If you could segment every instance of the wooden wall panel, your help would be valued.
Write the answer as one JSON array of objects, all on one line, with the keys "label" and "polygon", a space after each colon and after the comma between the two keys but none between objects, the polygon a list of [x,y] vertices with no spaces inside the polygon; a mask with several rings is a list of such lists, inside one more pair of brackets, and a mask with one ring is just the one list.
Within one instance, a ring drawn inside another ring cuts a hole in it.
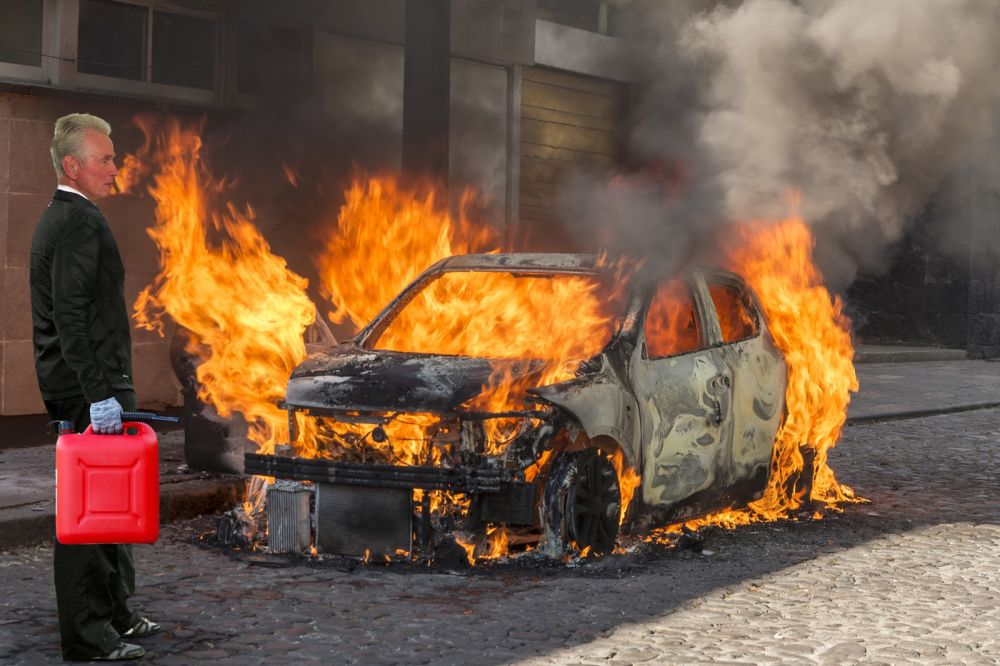
[{"label": "wooden wall panel", "polygon": [[522,76],[519,219],[516,249],[522,250],[547,251],[597,251],[594,239],[571,238],[561,222],[558,205],[562,187],[581,171],[609,170],[615,165],[619,151],[620,127],[625,90],[623,84],[540,68],[524,68]]}]

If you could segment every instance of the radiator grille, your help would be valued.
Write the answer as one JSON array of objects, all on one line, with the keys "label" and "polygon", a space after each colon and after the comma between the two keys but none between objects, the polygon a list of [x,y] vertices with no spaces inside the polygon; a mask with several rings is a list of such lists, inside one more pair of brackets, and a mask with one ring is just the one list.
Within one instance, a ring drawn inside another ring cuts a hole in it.
[{"label": "radiator grille", "polygon": [[323,552],[361,557],[368,551],[372,556],[393,555],[398,550],[412,551],[412,508],[411,491],[407,488],[392,488],[319,483],[317,487],[316,513],[317,523],[316,548]]},{"label": "radiator grille", "polygon": [[266,502],[268,526],[268,547],[273,552],[303,552],[309,549],[311,539],[310,520],[310,497],[312,493],[310,487],[304,484],[285,481],[279,481],[268,488]]}]

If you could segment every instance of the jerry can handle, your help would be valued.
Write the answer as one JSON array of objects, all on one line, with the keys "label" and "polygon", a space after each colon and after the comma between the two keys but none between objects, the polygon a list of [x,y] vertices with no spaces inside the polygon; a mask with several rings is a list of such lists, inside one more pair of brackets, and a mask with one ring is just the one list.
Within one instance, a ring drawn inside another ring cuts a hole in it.
[{"label": "jerry can handle", "polygon": [[[155,413],[132,411],[126,411],[121,414],[121,422],[139,422],[143,423],[162,422],[179,423],[181,419],[177,417],[154,414]],[[71,434],[75,433],[75,426],[72,421],[66,420],[52,420],[47,423],[45,429],[47,434],[52,435],[58,435]],[[93,432],[89,425],[85,432]]]},{"label": "jerry can handle", "polygon": [[72,421],[66,420],[52,420],[47,423],[45,427],[46,434],[51,435],[60,436],[64,434],[71,434],[75,432],[75,427]]},{"label": "jerry can handle", "polygon": [[121,419],[124,423],[126,421],[150,423],[155,422],[162,422],[179,423],[181,419],[177,417],[154,414],[154,413],[134,411],[126,411],[121,414]]}]

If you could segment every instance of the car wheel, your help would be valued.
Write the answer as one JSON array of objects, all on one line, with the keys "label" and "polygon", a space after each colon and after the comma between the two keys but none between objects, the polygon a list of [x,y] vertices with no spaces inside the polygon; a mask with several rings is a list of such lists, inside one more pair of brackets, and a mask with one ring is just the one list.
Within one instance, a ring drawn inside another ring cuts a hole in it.
[{"label": "car wheel", "polygon": [[575,547],[577,551],[601,555],[609,553],[613,550],[618,533],[620,508],[620,494],[616,472],[605,453],[597,449],[561,454],[546,482],[542,509],[545,548],[555,556]]}]

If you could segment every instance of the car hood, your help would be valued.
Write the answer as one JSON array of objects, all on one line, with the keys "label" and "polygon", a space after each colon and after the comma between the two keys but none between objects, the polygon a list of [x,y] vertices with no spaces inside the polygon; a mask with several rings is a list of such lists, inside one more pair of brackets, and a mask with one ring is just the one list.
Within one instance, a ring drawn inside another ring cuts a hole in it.
[{"label": "car hood", "polygon": [[[325,351],[311,355],[293,371],[286,390],[286,403],[294,407],[340,410],[450,412],[478,394],[489,379],[492,369],[490,360],[470,357],[430,355],[363,349],[352,343],[345,343]],[[514,378],[530,374],[534,363],[508,362]]]}]

